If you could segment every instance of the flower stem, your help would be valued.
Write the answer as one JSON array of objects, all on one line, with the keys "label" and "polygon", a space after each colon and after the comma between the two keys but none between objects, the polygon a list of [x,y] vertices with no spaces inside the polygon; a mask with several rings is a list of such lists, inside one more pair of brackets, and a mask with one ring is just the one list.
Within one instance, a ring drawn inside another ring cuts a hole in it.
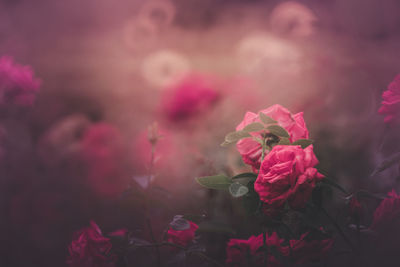
[{"label": "flower stem", "polygon": [[354,253],[359,254],[358,250],[355,247],[351,241],[346,235],[339,225],[329,214],[323,207],[320,207],[320,209],[325,216],[326,217],[327,217],[332,224],[337,230],[338,232],[349,246],[352,250]]}]

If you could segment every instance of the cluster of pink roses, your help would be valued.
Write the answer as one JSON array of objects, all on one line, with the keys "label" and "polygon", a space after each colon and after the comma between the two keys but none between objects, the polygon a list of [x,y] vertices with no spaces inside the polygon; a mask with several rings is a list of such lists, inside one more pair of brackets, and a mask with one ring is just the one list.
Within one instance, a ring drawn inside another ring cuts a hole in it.
[{"label": "cluster of pink roses", "polygon": [[[68,248],[69,252],[67,263],[70,267],[115,267],[118,257],[113,251],[113,246],[110,237],[116,237],[123,238],[127,237],[128,233],[127,229],[120,229],[108,234],[109,237],[104,236],[98,225],[92,220],[89,227],[85,227],[74,233],[72,241]],[[190,226],[189,228],[181,230],[175,230],[171,226],[167,232],[166,239],[169,244],[183,247],[187,247],[195,238],[195,233],[198,228],[198,225],[191,221],[186,221]]]},{"label": "cluster of pink roses", "polygon": [[[310,145],[304,149],[299,145],[295,146],[291,145],[276,145],[269,151],[265,150],[266,156],[262,161],[261,157],[263,148],[253,137],[261,138],[268,132],[264,130],[251,133],[252,137],[248,137],[240,140],[237,144],[237,148],[245,163],[249,164],[258,175],[254,188],[259,195],[261,200],[266,204],[267,210],[273,211],[281,208],[286,202],[293,208],[302,208],[309,199],[312,191],[318,181],[325,177],[314,168],[318,161],[313,151],[313,146]],[[285,108],[279,105],[274,105],[269,108],[261,111],[260,112],[275,120],[279,126],[283,127],[288,133],[290,142],[294,142],[300,139],[306,139],[310,136],[303,118],[303,113],[298,113],[293,115]],[[260,122],[260,117],[256,114],[251,112],[247,112],[244,119],[237,127],[237,131],[242,130],[251,123]]]},{"label": "cluster of pink roses", "polygon": [[[243,120],[236,128],[239,137],[236,146],[244,162],[252,168],[255,181],[247,185],[254,186],[254,190],[259,198],[265,221],[275,222],[281,220],[281,215],[288,211],[304,211],[308,202],[312,206],[312,194],[318,183],[326,178],[315,168],[318,163],[309,135],[302,113],[293,114],[281,105],[274,105],[256,114],[248,111]],[[319,262],[327,255],[333,246],[334,239],[328,235],[322,226],[315,237],[315,229],[303,231],[289,238],[280,235],[276,229],[264,229],[264,233],[245,239],[229,239],[226,248],[226,265],[234,267],[245,266],[263,266],[280,267],[286,264],[301,265]],[[92,221],[91,226],[76,232],[69,248],[70,255],[68,261],[69,267],[93,266],[114,267],[116,263],[116,256],[109,238],[103,236],[98,226]],[[110,163],[118,144],[108,143],[118,135],[114,130],[100,124],[86,133],[83,143],[85,159],[101,173],[90,173],[94,177],[104,177],[105,181],[108,173],[113,173],[117,165]],[[383,232],[400,219],[400,197],[392,190],[375,211],[372,224],[369,229],[376,232]],[[163,243],[185,250],[194,243],[196,231],[200,228],[196,223],[182,219],[186,223],[185,227],[169,227]],[[390,92],[384,94],[384,104],[380,113],[391,112],[385,123],[394,120],[396,100],[391,98],[398,85],[394,83],[389,86]],[[349,201],[350,213],[359,225],[363,204],[357,199],[357,194],[353,194]],[[171,110],[171,119],[178,119],[180,113]],[[126,230],[122,230],[113,235],[126,236]],[[106,183],[100,183],[107,187]]]},{"label": "cluster of pink roses", "polygon": [[[259,112],[260,115],[251,112],[247,112],[242,122],[236,127],[236,131],[242,131],[254,123],[262,123],[260,116],[265,115],[278,125],[286,130],[289,136],[287,144],[280,144],[280,137],[274,135],[265,129],[250,133],[250,137],[243,138],[237,142],[237,148],[244,162],[250,165],[257,176],[254,184],[254,188],[263,204],[265,213],[269,216],[275,216],[287,203],[291,209],[302,209],[309,200],[317,182],[321,181],[324,177],[315,167],[318,163],[311,144],[303,149],[300,145],[291,145],[296,141],[309,138],[309,133],[303,118],[303,113],[292,114],[285,108],[279,105],[274,105],[269,108]],[[333,243],[333,239],[307,240],[308,233],[304,233],[298,240],[289,240],[289,245],[283,246],[283,240],[278,237],[278,233],[274,232],[263,239],[263,234],[256,237],[252,236],[248,240],[230,239],[227,248],[227,258],[226,263],[230,266],[263,266],[266,259],[268,266],[283,266],[272,253],[267,253],[267,258],[265,258],[265,249],[273,247],[284,257],[290,256],[291,260],[297,264],[301,264],[320,259],[329,251]],[[271,143],[264,147],[260,140],[266,145],[268,137],[273,138]]]},{"label": "cluster of pink roses", "polygon": [[247,240],[231,239],[227,245],[226,251],[227,255],[226,264],[233,267],[246,266],[264,266],[279,267],[284,266],[281,261],[277,259],[276,253],[272,253],[268,251],[274,249],[278,254],[284,257],[290,257],[293,264],[303,264],[317,261],[326,256],[333,244],[333,239],[311,240],[306,240],[309,233],[305,233],[297,240],[289,240],[289,245],[284,245],[284,240],[280,238],[274,231],[271,235],[266,234],[265,244],[267,247],[267,255],[263,249],[262,249],[264,245],[263,234],[256,236],[252,236]]}]

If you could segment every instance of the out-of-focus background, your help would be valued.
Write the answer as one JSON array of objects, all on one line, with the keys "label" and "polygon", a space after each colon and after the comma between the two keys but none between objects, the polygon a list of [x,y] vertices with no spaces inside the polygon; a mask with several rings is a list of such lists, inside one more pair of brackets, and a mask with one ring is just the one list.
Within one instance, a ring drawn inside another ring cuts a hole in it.
[{"label": "out-of-focus background", "polygon": [[[0,110],[1,125],[5,130],[0,132],[1,210],[0,225],[6,241],[1,243],[2,266],[64,266],[71,234],[94,218],[105,231],[123,227],[137,231],[138,236],[144,236],[139,201],[134,197],[120,197],[132,185],[139,191],[146,188],[152,147],[148,141],[148,126],[156,122],[162,136],[155,150],[155,164],[151,167],[154,195],[161,197],[153,216],[159,224],[154,226],[159,234],[174,214],[197,213],[231,224],[241,225],[244,219],[235,217],[239,209],[233,200],[200,188],[194,181],[196,176],[227,172],[233,174],[246,169],[234,147],[220,148],[225,134],[234,130],[246,111],[256,112],[278,102],[294,113],[303,112],[320,162],[319,169],[325,174],[336,179],[347,188],[369,186],[385,193],[399,176],[398,168],[392,168],[371,179],[367,179],[377,163],[400,148],[393,130],[381,144],[384,127],[382,117],[377,114],[382,93],[400,70],[400,2],[396,0],[318,0],[290,1],[266,0],[73,0],[65,1],[43,0],[0,0],[0,56],[7,55],[20,64],[31,66],[42,84],[33,108],[21,110]],[[223,248],[215,248],[214,255],[218,256]]]}]

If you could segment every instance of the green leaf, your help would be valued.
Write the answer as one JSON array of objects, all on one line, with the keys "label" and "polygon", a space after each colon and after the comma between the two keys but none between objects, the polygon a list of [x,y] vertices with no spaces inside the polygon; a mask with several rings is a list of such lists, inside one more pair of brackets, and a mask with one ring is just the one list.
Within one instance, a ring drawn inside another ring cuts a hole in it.
[{"label": "green leaf", "polygon": [[348,192],[340,185],[333,180],[326,177],[322,179],[321,182],[331,186],[334,187],[339,190],[345,194],[348,194]]},{"label": "green leaf", "polygon": [[207,188],[221,190],[227,190],[232,183],[232,182],[227,176],[223,175],[217,175],[213,176],[208,176],[196,178],[196,181],[201,185]]},{"label": "green leaf", "polygon": [[291,145],[290,140],[288,138],[282,137],[279,142],[278,145]]},{"label": "green leaf", "polygon": [[199,227],[196,232],[206,232],[217,233],[233,235],[236,234],[235,230],[234,230],[229,226],[225,224],[216,222],[207,221],[199,223],[198,225]]},{"label": "green leaf", "polygon": [[275,135],[280,137],[284,137],[288,138],[290,137],[287,131],[282,127],[278,125],[271,125],[267,127],[267,130],[271,133]]},{"label": "green leaf", "polygon": [[235,131],[237,132],[232,132],[227,134],[225,137],[225,141],[228,142],[232,143],[237,141],[243,138],[250,137],[252,136],[248,133],[243,131]]},{"label": "green leaf", "polygon": [[243,138],[252,137],[250,134],[244,131],[235,131],[237,132],[233,132],[226,134],[224,142],[220,145],[224,147],[225,147],[229,145],[238,141]]},{"label": "green leaf", "polygon": [[229,188],[229,191],[233,197],[239,197],[243,196],[249,192],[249,189],[245,186],[237,182],[235,182],[231,184]]},{"label": "green leaf", "polygon": [[376,174],[381,172],[387,169],[393,165],[400,162],[400,153],[398,153],[392,156],[388,159],[386,159],[382,162],[380,164],[373,172],[371,175],[371,176],[375,176]]},{"label": "green leaf", "polygon": [[248,173],[243,173],[236,175],[231,178],[233,181],[233,179],[248,178],[246,177],[253,178],[257,178],[258,175],[254,173],[250,172],[246,172]]},{"label": "green leaf", "polygon": [[300,145],[303,149],[307,147],[313,143],[313,140],[309,139],[299,139],[297,140],[291,144],[294,145]]},{"label": "green leaf", "polygon": [[261,121],[265,124],[270,124],[277,123],[277,121],[276,121],[270,117],[261,112],[260,111],[259,116]]},{"label": "green leaf", "polygon": [[235,176],[230,179],[235,180],[239,183],[247,186],[249,182],[254,182],[256,180],[257,176],[257,174],[248,172],[250,173],[242,173]]},{"label": "green leaf", "polygon": [[251,123],[245,126],[242,130],[242,131],[247,132],[257,132],[262,130],[265,129],[263,124],[262,124],[258,122],[253,122],[255,123]]}]

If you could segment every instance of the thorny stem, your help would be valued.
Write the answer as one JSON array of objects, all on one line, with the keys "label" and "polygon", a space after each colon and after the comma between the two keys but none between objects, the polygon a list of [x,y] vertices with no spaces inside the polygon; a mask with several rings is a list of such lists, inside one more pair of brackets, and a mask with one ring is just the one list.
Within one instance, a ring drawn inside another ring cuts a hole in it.
[{"label": "thorny stem", "polygon": [[264,136],[263,140],[262,149],[261,162],[263,162],[265,156],[266,146],[266,139]]},{"label": "thorny stem", "polygon": [[[153,242],[157,242],[156,241],[153,231],[150,219],[148,218],[146,218],[147,224],[149,228],[150,236]],[[159,247],[155,247],[156,251],[156,254],[157,266],[161,266],[161,257],[159,249]]]},{"label": "thorny stem", "polygon": [[[145,214],[146,222],[148,226],[152,242],[156,243],[157,241],[154,235],[150,218],[148,215],[148,197],[146,193],[145,196],[145,200],[144,198],[145,204]],[[152,143],[151,157],[150,162],[148,176],[148,185],[147,192],[150,187],[152,173],[154,164],[155,144]],[[158,246],[155,247],[156,253],[157,266],[160,267],[161,265],[161,254]]]},{"label": "thorny stem", "polygon": [[353,251],[354,252],[357,254],[359,254],[358,250],[356,249],[350,240],[343,231],[339,225],[328,213],[323,207],[320,207],[320,209],[322,212],[329,220],[337,230],[338,232],[346,242]]},{"label": "thorny stem", "polygon": [[263,227],[263,239],[264,255],[264,266],[267,266],[268,262],[268,248],[266,242],[266,240],[267,236],[265,227]]}]

